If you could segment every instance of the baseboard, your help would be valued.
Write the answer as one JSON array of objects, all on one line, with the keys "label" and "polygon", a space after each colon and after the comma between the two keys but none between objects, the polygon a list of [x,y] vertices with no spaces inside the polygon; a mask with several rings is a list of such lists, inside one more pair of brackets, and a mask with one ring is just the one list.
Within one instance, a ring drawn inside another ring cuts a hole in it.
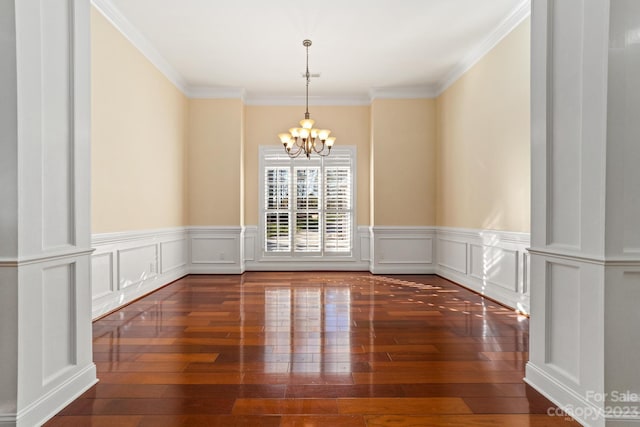
[{"label": "baseboard", "polygon": [[403,275],[407,274],[426,275],[431,275],[436,274],[436,267],[432,266],[412,265],[369,265],[369,270],[372,274],[379,275]]},{"label": "baseboard", "polygon": [[562,416],[565,414],[571,417],[586,427],[601,427],[605,426],[605,419],[602,415],[603,411],[577,393],[558,381],[531,362],[528,362],[526,366],[526,376],[523,380],[560,408],[563,412],[552,410],[554,415]]},{"label": "baseboard", "polygon": [[91,363],[83,369],[63,383],[56,387],[24,409],[17,414],[0,416],[0,426],[5,427],[30,427],[42,425],[70,403],[76,399],[97,382],[96,377],[96,369],[95,364]]},{"label": "baseboard", "polygon": [[343,262],[337,261],[311,261],[307,262],[303,261],[290,262],[276,261],[262,261],[260,262],[250,261],[245,262],[246,271],[369,271],[369,261],[347,261]]}]

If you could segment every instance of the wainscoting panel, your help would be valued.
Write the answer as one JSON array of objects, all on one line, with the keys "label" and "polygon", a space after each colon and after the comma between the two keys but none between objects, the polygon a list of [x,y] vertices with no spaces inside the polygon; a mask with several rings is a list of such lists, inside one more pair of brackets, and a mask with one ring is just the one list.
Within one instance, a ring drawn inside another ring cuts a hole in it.
[{"label": "wainscoting panel", "polygon": [[92,299],[99,298],[109,294],[115,290],[113,270],[114,272],[113,253],[109,252],[105,252],[97,254],[92,257],[92,264],[91,268],[92,274]]},{"label": "wainscoting panel", "polygon": [[524,312],[528,312],[529,306],[528,234],[438,227],[358,227],[352,256],[341,259],[280,259],[263,255],[257,226],[235,227],[181,227],[173,229],[101,234],[93,236],[92,275],[93,317],[97,317],[174,280],[187,274],[240,274],[245,271],[303,271],[316,270],[369,271],[375,274],[437,274]]},{"label": "wainscoting panel", "polygon": [[437,267],[435,273],[525,313],[529,313],[528,256],[526,249],[529,244],[529,234],[498,231],[437,227]]},{"label": "wainscoting panel", "polygon": [[371,230],[372,238],[371,242],[370,271],[375,274],[431,274],[435,273],[434,260],[434,242],[437,230],[433,227],[387,227],[373,226]]},{"label": "wainscoting panel", "polygon": [[118,289],[121,290],[131,286],[135,286],[143,282],[154,279],[157,275],[157,271],[158,247],[156,243],[151,243],[147,245],[117,250],[118,270]]},{"label": "wainscoting panel", "polygon": [[188,227],[189,251],[189,272],[197,274],[240,274],[244,272],[243,248],[244,236],[244,227]]},{"label": "wainscoting panel", "polygon": [[19,331],[18,344],[12,348],[24,349],[17,368],[18,385],[25,397],[37,403],[15,413],[18,423],[9,421],[5,425],[28,426],[40,425],[85,390],[96,382],[95,366],[92,361],[91,347],[84,344],[92,336],[88,305],[89,297],[90,268],[89,251],[56,256],[33,259],[20,264],[20,275],[24,280],[19,289],[21,297],[17,299],[17,310],[29,319]]},{"label": "wainscoting panel", "polygon": [[576,301],[580,301],[580,270],[579,266],[566,263],[548,261],[546,271],[546,298],[547,302],[546,323],[549,327],[546,345],[545,365],[575,383],[579,383],[580,351],[580,311],[575,309],[567,310],[568,307],[575,306]]},{"label": "wainscoting panel", "polygon": [[476,279],[486,281],[493,285],[500,286],[506,289],[514,292],[518,292],[518,252],[501,248],[500,247],[470,244],[470,275]]},{"label": "wainscoting panel", "polygon": [[466,275],[467,273],[467,243],[463,241],[452,240],[441,237],[438,234],[438,239],[437,250],[439,255],[438,264],[439,267],[455,272]]},{"label": "wainscoting panel", "polygon": [[42,346],[42,382],[45,387],[76,364],[75,309],[77,303],[76,298],[76,283],[75,262],[65,262],[65,263],[47,267],[42,269]]},{"label": "wainscoting panel", "polygon": [[180,228],[97,234],[93,234],[93,246],[95,250],[92,256],[92,315],[94,319],[175,280],[188,274],[187,233],[184,227]]},{"label": "wainscoting panel", "polygon": [[166,274],[174,270],[186,267],[188,260],[188,252],[186,239],[182,238],[176,240],[160,242],[160,271],[162,274]]}]

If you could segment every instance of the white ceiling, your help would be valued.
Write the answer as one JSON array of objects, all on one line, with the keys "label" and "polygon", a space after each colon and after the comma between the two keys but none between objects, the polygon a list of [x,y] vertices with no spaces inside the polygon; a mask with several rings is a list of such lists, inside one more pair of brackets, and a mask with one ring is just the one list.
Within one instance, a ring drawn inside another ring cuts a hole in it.
[{"label": "white ceiling", "polygon": [[93,0],[94,4],[175,83],[188,94],[196,96],[212,92],[241,93],[252,99],[304,96],[305,49],[302,45],[303,38],[311,39],[309,67],[312,73],[320,73],[322,77],[311,79],[310,95],[314,97],[366,97],[378,93],[437,94],[528,15],[529,0],[312,0]]}]

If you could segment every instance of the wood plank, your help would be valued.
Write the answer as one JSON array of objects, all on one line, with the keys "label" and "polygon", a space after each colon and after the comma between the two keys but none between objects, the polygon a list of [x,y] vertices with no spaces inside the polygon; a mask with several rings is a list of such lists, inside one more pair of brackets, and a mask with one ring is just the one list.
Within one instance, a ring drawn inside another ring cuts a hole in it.
[{"label": "wood plank", "polygon": [[187,276],[93,323],[94,355],[100,382],[52,418],[45,426],[190,426],[442,426],[547,426],[576,425],[570,419],[546,415],[553,404],[522,381],[528,354],[528,319],[441,278],[427,275],[381,276],[350,272],[305,273],[291,272],[252,272],[239,276]]}]

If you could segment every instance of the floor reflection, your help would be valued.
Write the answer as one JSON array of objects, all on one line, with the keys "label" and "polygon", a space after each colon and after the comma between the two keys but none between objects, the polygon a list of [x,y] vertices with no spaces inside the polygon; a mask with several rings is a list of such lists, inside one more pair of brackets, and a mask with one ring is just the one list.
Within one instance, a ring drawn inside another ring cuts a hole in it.
[{"label": "floor reflection", "polygon": [[271,350],[274,357],[266,358],[265,373],[318,373],[347,374],[351,373],[350,349],[351,319],[351,290],[347,287],[330,287],[319,285],[292,288],[288,287],[265,289],[265,339],[266,351]]}]

